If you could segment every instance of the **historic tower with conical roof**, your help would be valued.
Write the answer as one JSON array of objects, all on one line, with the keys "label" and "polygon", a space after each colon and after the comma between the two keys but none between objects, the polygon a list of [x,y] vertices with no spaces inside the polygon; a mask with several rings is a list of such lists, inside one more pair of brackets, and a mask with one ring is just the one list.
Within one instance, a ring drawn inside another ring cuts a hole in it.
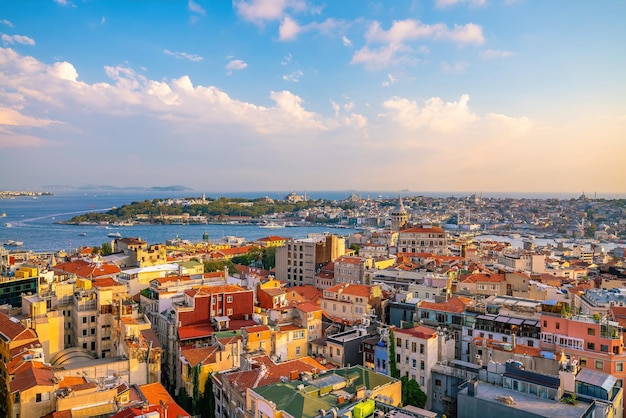
[{"label": "historic tower with conical roof", "polygon": [[391,227],[392,231],[396,232],[403,228],[407,224],[408,220],[408,214],[404,207],[402,199],[400,193],[398,196],[398,201],[397,205],[391,213]]}]

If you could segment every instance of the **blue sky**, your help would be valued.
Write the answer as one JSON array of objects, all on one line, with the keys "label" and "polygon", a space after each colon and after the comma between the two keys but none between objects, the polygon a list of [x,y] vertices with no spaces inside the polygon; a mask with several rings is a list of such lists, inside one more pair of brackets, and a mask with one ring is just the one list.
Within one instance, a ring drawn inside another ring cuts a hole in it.
[{"label": "blue sky", "polygon": [[181,185],[208,191],[301,190],[382,190],[498,192],[573,192],[624,193],[626,142],[626,41],[626,2],[498,0],[368,1],[245,0],[225,1],[51,1],[6,2],[0,11],[0,189],[25,189],[49,185],[109,184],[119,186]]}]

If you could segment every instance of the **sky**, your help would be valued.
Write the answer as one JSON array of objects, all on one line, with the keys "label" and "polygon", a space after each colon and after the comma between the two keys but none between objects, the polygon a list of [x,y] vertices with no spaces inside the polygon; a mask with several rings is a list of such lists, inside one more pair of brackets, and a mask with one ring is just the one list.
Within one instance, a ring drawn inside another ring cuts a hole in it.
[{"label": "sky", "polygon": [[23,190],[51,185],[184,186],[203,191],[311,190],[381,190],[497,192],[549,192],[626,193],[626,1],[550,0],[311,1],[305,0],[164,1],[42,0],[4,2],[0,10],[0,190]]}]

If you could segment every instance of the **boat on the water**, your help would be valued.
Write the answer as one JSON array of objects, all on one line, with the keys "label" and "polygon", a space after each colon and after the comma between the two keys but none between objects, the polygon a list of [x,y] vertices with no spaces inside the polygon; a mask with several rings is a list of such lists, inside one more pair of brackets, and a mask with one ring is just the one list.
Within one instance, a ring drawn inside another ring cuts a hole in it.
[{"label": "boat on the water", "polygon": [[113,232],[115,233],[109,233],[107,236],[109,237],[116,238],[120,238],[123,236],[118,232]]},{"label": "boat on the water", "polygon": [[285,224],[280,224],[273,222],[267,222],[258,225],[259,228],[270,229],[278,229],[286,227],[283,225]]},{"label": "boat on the water", "polygon": [[15,247],[22,246],[24,242],[20,241],[8,240],[2,245],[9,247]]},{"label": "boat on the water", "polygon": [[13,227],[12,226],[12,224],[10,223],[6,223],[6,227],[9,228]]}]

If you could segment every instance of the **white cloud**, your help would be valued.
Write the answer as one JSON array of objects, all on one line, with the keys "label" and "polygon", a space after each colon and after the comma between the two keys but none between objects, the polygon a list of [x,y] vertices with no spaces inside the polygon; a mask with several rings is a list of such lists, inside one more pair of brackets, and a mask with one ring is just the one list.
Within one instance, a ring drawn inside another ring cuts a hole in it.
[{"label": "white cloud", "polygon": [[468,66],[468,62],[460,62],[452,63],[442,62],[441,64],[441,68],[443,72],[448,73],[460,73],[465,72]]},{"label": "white cloud", "polygon": [[384,30],[378,22],[372,23],[365,35],[366,45],[354,53],[350,63],[357,64],[362,64],[371,69],[378,69],[401,63],[415,63],[419,61],[415,54],[427,54],[431,51],[424,44],[414,49],[408,43],[420,40],[450,42],[462,46],[469,44],[481,44],[485,42],[481,26],[471,23],[449,27],[445,24],[441,23],[429,25],[413,19],[408,19],[393,22],[389,30]]},{"label": "white cloud", "polygon": [[232,60],[224,67],[228,70],[237,70],[237,71],[245,69],[248,65],[245,61],[241,60]]},{"label": "white cloud", "polygon": [[407,99],[395,97],[384,102],[383,107],[389,111],[383,115],[399,123],[405,127],[413,130],[425,127],[433,131],[446,133],[458,131],[463,127],[476,121],[478,118],[468,107],[469,95],[462,95],[458,101],[454,102],[444,102],[440,97],[434,97],[426,100],[421,108],[416,101],[411,101]]},{"label": "white cloud", "polygon": [[514,55],[514,53],[510,51],[506,51],[494,50],[491,49],[481,52],[481,56],[485,59],[502,58],[506,58],[510,57]]},{"label": "white cloud", "polygon": [[296,83],[300,81],[300,78],[304,75],[303,72],[298,70],[293,72],[289,74],[283,75],[282,78],[283,80]]},{"label": "white cloud", "polygon": [[387,79],[382,82],[382,86],[385,87],[387,87],[395,83],[396,79],[392,74],[387,74]]},{"label": "white cloud", "polygon": [[60,122],[48,119],[42,119],[29,116],[25,115],[21,113],[15,109],[5,107],[0,105],[0,125],[8,126],[21,127],[43,127],[48,126],[55,123],[60,123]]},{"label": "white cloud", "polygon": [[9,27],[13,27],[12,21],[11,23],[9,20],[5,19],[0,19],[0,24],[5,25]]},{"label": "white cloud", "polygon": [[8,44],[12,44],[16,43],[33,46],[35,45],[35,41],[31,38],[27,36],[19,35],[12,35],[2,34],[1,38],[3,43],[6,45]]},{"label": "white cloud", "polygon": [[58,4],[63,6],[67,6],[71,4],[66,0],[54,0],[54,2]]},{"label": "white cloud", "polygon": [[[279,27],[279,40],[284,41],[288,41],[295,40],[300,33],[316,31],[325,35],[330,36],[345,26],[345,22],[330,18],[329,18],[321,22],[313,22],[303,25],[298,24],[295,20],[288,15],[285,15]],[[344,35],[343,42],[349,41]]]},{"label": "white cloud", "polygon": [[370,42],[381,42],[385,43],[396,44],[419,39],[427,39],[441,41],[450,41],[461,45],[468,44],[483,44],[485,40],[483,35],[481,26],[471,23],[463,25],[455,25],[450,29],[446,24],[440,23],[431,25],[421,23],[420,21],[412,19],[407,19],[400,21],[394,21],[390,29],[386,31],[382,29],[379,22],[373,22],[366,34],[366,39]]},{"label": "white cloud", "polygon": [[190,12],[202,15],[206,15],[206,12],[202,6],[192,0],[188,0],[188,8]]},{"label": "white cloud", "polygon": [[101,24],[104,25],[106,23],[106,19],[105,16],[102,16],[101,20]]},{"label": "white cloud", "polygon": [[342,36],[342,41],[344,46],[348,47],[352,47],[352,42],[346,36]]},{"label": "white cloud", "polygon": [[297,36],[302,30],[298,23],[289,16],[285,16],[279,27],[279,40],[284,41],[294,40]]},{"label": "white cloud", "polygon": [[64,80],[76,82],[78,77],[78,73],[73,65],[67,62],[57,62],[50,67],[48,71],[50,74],[62,80]]},{"label": "white cloud", "polygon": [[183,52],[176,52],[165,49],[163,52],[167,55],[173,56],[174,57],[178,59],[185,59],[194,62],[198,62],[203,60],[203,57],[200,56],[195,54],[191,54]]},{"label": "white cloud", "polygon": [[491,124],[493,128],[502,134],[505,134],[513,136],[522,136],[528,134],[533,126],[532,121],[526,117],[512,117],[500,114],[492,113],[486,114],[486,121]]},{"label": "white cloud", "polygon": [[278,21],[283,19],[287,10],[297,13],[305,11],[307,7],[305,0],[234,0],[233,3],[238,15],[245,20],[258,23],[262,23],[268,21]]},{"label": "white cloud", "polygon": [[364,64],[367,68],[374,69],[386,68],[388,66],[397,64],[400,62],[415,62],[416,58],[411,58],[406,54],[402,54],[402,52],[410,51],[410,48],[404,45],[398,44],[390,44],[374,49],[370,49],[367,45],[355,52],[351,60],[351,64]]}]

